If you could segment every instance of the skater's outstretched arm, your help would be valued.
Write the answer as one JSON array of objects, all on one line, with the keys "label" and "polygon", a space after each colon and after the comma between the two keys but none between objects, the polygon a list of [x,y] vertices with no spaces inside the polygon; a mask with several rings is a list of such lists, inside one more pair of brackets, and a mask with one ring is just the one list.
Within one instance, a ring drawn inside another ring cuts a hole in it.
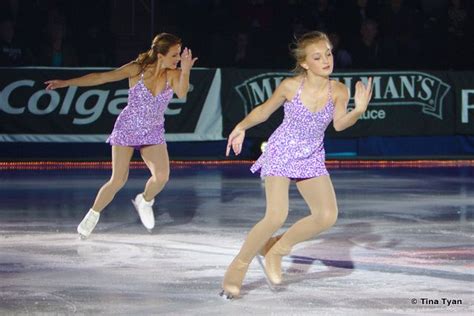
[{"label": "skater's outstretched arm", "polygon": [[246,130],[261,123],[266,121],[270,116],[274,112],[288,99],[288,96],[291,92],[291,79],[287,78],[280,83],[270,98],[260,105],[255,108],[239,123],[235,127],[229,136],[226,152],[227,157],[230,153],[231,147],[236,155],[240,154],[245,135]]},{"label": "skater's outstretched arm", "polygon": [[49,90],[71,86],[91,86],[100,85],[105,83],[117,81],[125,79],[130,77],[135,76],[140,73],[140,65],[134,62],[131,62],[121,67],[110,71],[104,72],[92,73],[79,77],[66,80],[57,80],[57,79],[46,81],[45,84],[47,85],[46,90]]},{"label": "skater's outstretched arm", "polygon": [[341,83],[337,83],[334,90],[335,108],[333,120],[333,126],[336,131],[342,131],[355,124],[359,118],[366,110],[372,96],[372,78],[370,78],[366,86],[361,81],[357,81],[355,95],[355,108],[351,111],[347,113],[347,106],[349,99],[349,92],[345,86]]}]

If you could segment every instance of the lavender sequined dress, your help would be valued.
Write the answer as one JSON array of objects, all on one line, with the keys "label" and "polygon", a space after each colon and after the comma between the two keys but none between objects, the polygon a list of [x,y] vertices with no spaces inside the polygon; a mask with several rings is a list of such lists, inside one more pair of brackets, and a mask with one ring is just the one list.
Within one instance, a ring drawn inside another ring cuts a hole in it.
[{"label": "lavender sequined dress", "polygon": [[127,106],[122,110],[115,123],[113,131],[106,141],[112,145],[135,147],[158,144],[165,144],[164,129],[164,113],[173,95],[172,87],[167,82],[164,90],[154,97],[150,91],[145,85],[143,79],[143,73],[140,79],[136,85],[129,89],[128,102]]},{"label": "lavender sequined dress", "polygon": [[293,179],[301,179],[312,178],[324,175],[328,175],[325,165],[324,133],[327,127],[333,118],[334,108],[331,91],[331,82],[329,82],[329,93],[327,102],[322,109],[314,113],[310,111],[302,104],[301,97],[301,93],[304,82],[303,79],[295,97],[290,101],[284,102],[284,118],[282,123],[273,133],[270,137],[264,152],[250,169],[253,173],[260,171],[261,177],[270,176],[281,176]]}]

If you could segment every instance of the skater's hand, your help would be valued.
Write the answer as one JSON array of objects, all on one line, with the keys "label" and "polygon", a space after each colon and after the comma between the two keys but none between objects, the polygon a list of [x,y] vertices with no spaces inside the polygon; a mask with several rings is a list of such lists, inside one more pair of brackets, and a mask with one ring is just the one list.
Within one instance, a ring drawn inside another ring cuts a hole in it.
[{"label": "skater's hand", "polygon": [[360,81],[357,82],[355,92],[355,98],[354,96],[355,104],[355,110],[362,114],[363,113],[365,112],[372,96],[372,77],[370,77],[368,81],[367,86],[365,85]]},{"label": "skater's hand", "polygon": [[231,148],[234,152],[236,156],[240,154],[242,150],[242,146],[245,136],[245,130],[234,128],[234,129],[229,136],[226,151],[226,156],[229,156]]},{"label": "skater's hand", "polygon": [[184,49],[181,54],[181,59],[180,64],[181,62],[181,67],[182,71],[189,72],[193,66],[195,61],[199,58],[194,58],[192,57],[192,53],[191,49],[185,48]]},{"label": "skater's hand", "polygon": [[51,90],[59,88],[67,87],[68,85],[66,81],[64,80],[50,80],[45,82],[46,86],[47,84],[46,90]]}]

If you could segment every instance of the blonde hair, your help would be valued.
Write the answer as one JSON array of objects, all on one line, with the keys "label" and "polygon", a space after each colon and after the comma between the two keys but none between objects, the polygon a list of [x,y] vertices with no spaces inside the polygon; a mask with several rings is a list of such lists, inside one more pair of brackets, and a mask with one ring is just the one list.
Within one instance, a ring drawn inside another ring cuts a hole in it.
[{"label": "blonde hair", "polygon": [[310,45],[318,42],[323,40],[328,42],[331,47],[333,47],[328,37],[325,33],[318,31],[312,31],[304,34],[297,39],[293,44],[291,49],[291,53],[295,61],[295,66],[292,71],[297,75],[305,73],[307,71],[300,65],[305,61],[306,57],[306,50],[305,52],[306,47]]},{"label": "blonde hair", "polygon": [[173,34],[165,33],[160,33],[154,37],[151,47],[148,51],[139,54],[135,61],[140,67],[142,72],[147,66],[147,65],[152,64],[158,59],[158,54],[166,55],[171,47],[182,43],[181,39]]}]

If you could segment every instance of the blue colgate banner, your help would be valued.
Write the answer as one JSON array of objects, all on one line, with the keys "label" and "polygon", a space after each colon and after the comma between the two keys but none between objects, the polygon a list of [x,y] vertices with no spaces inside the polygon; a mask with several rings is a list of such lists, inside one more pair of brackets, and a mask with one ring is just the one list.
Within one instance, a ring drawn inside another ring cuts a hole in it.
[{"label": "blue colgate banner", "polygon": [[[125,80],[94,87],[72,87],[47,91],[44,84],[46,80],[55,78],[63,79],[81,76],[87,73],[105,71],[110,69],[18,68],[2,68],[0,79],[1,96],[0,101],[0,141],[92,142],[104,142],[112,129],[117,116],[127,103],[128,89],[128,82]],[[222,122],[219,91],[221,84],[220,69],[198,69],[193,71],[190,81],[190,90],[185,100],[173,98],[165,113],[165,127],[167,140],[175,141],[218,140],[222,139]]]}]

